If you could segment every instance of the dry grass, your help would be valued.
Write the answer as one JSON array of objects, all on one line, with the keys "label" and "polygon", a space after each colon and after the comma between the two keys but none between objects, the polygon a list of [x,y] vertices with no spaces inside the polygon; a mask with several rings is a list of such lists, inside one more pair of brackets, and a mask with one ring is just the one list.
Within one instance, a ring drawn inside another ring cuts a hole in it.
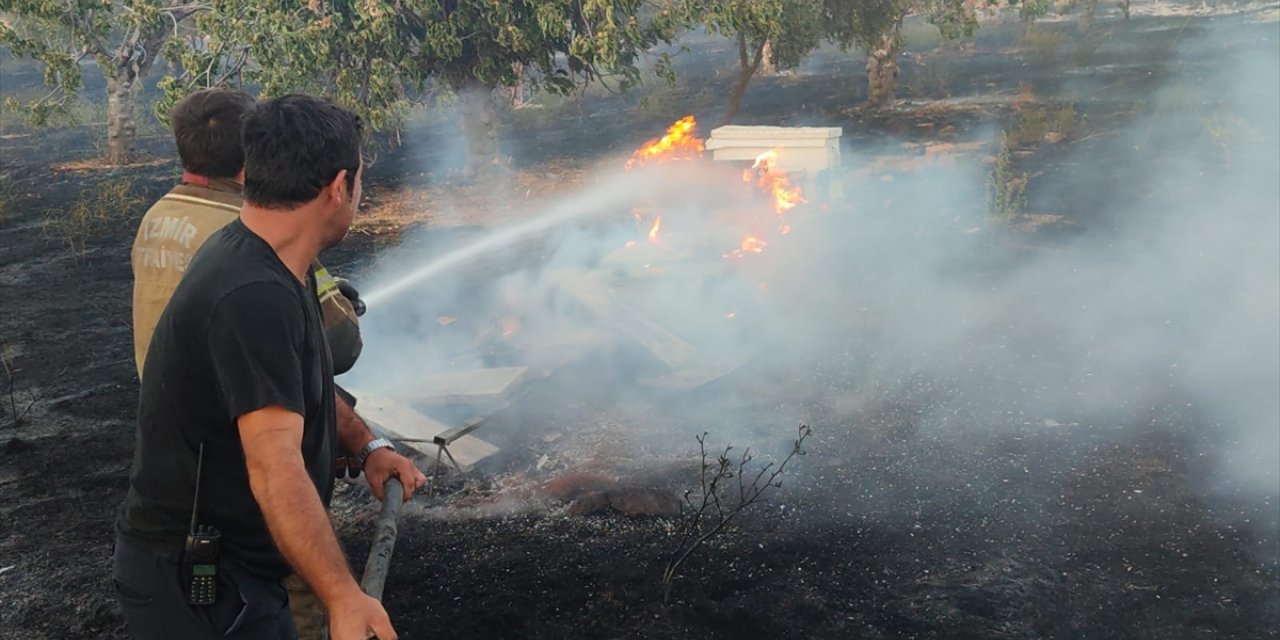
[{"label": "dry grass", "polygon": [[1025,173],[1017,173],[1013,166],[1010,136],[1002,131],[1000,138],[1000,143],[989,184],[991,195],[990,207],[991,215],[997,220],[1006,224],[1012,223],[1021,213],[1025,205],[1025,194],[1028,178]]},{"label": "dry grass", "polygon": [[125,168],[142,168],[171,165],[174,163],[174,159],[141,154],[134,157],[130,162],[123,164],[113,164],[101,157],[83,159],[51,164],[50,168],[55,171],[61,171],[84,172],[113,170]]},{"label": "dry grass", "polygon": [[539,165],[536,170],[513,171],[499,186],[447,184],[426,186],[404,186],[387,189],[371,188],[365,205],[356,220],[354,232],[379,235],[396,234],[406,227],[420,225],[436,227],[489,226],[518,219],[535,211],[543,204],[583,183],[586,171],[579,163],[567,160],[553,160]]},{"label": "dry grass", "polygon": [[1224,110],[1220,109],[1201,119],[1204,132],[1220,155],[1222,161],[1228,168],[1232,165],[1233,151],[1241,142],[1248,139],[1256,134],[1245,120],[1234,114]]},{"label": "dry grass", "polygon": [[20,196],[12,180],[0,181],[0,227],[4,224],[8,218],[16,209],[16,205]]},{"label": "dry grass", "polygon": [[905,69],[903,74],[905,87],[907,95],[917,99],[934,98],[945,98],[951,96],[948,88],[954,77],[954,71],[950,64],[940,59],[927,60],[925,56],[916,55],[915,60],[916,64]]},{"label": "dry grass", "polygon": [[142,205],[143,201],[134,194],[135,182],[131,179],[106,180],[85,191],[64,210],[50,210],[45,213],[44,230],[46,237],[64,242],[77,259],[87,251],[91,239],[128,218],[134,209]]},{"label": "dry grass", "polygon": [[1059,142],[1073,135],[1076,131],[1078,124],[1078,118],[1074,105],[1068,103],[1020,109],[1009,132],[1010,144],[1016,147],[1046,142]]},{"label": "dry grass", "polygon": [[1045,29],[1032,24],[1027,29],[1022,36],[1018,38],[1016,45],[1027,52],[1030,56],[1041,62],[1050,62],[1056,58],[1065,39],[1064,35],[1058,32]]}]

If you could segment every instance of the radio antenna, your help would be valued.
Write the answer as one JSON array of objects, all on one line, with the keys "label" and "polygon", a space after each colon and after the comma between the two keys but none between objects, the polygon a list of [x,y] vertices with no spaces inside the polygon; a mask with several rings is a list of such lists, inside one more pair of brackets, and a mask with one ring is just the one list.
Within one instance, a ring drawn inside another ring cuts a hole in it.
[{"label": "radio antenna", "polygon": [[193,502],[190,526],[190,534],[194,535],[196,532],[198,502],[202,472],[203,454],[203,442],[199,444],[197,469],[195,483],[195,493],[193,497]]}]

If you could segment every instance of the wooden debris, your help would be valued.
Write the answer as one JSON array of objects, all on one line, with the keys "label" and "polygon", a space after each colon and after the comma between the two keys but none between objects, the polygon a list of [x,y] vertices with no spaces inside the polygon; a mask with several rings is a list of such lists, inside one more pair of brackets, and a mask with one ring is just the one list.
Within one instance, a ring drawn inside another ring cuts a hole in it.
[{"label": "wooden debris", "polygon": [[749,360],[752,355],[744,352],[729,360],[695,359],[683,366],[661,375],[643,379],[642,383],[655,388],[686,391],[696,389],[721,378],[735,371]]},{"label": "wooden debris", "polygon": [[415,390],[396,393],[395,398],[412,404],[433,406],[454,404],[496,406],[506,403],[525,379],[528,367],[505,367],[467,370],[432,374],[412,380]]},{"label": "wooden debris", "polygon": [[[357,398],[356,411],[375,430],[392,439],[402,441],[405,445],[434,460],[439,447],[433,442],[437,436],[446,435],[455,428],[425,416],[397,400],[382,395],[347,389]],[[472,435],[463,435],[449,444],[449,450],[462,470],[467,471],[480,461],[498,452],[498,448]]]},{"label": "wooden debris", "polygon": [[592,329],[564,329],[538,332],[518,333],[509,340],[513,347],[523,352],[524,362],[532,371],[525,378],[544,376],[553,371],[576,362],[593,350],[606,344],[609,338],[604,332]]},{"label": "wooden debris", "polygon": [[689,361],[695,351],[694,347],[683,339],[650,320],[615,295],[605,281],[603,274],[564,270],[552,274],[552,279],[561,290],[582,308],[600,318],[610,327],[638,343],[670,368],[675,369]]}]

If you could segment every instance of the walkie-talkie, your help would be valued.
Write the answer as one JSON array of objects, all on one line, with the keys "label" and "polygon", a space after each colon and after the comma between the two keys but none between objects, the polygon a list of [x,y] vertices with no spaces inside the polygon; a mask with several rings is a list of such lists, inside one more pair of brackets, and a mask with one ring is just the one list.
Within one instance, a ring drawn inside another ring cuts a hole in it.
[{"label": "walkie-talkie", "polygon": [[217,561],[220,544],[220,532],[212,526],[197,525],[198,501],[203,459],[203,442],[199,449],[191,520],[183,557],[184,570],[188,579],[187,601],[191,606],[205,606],[213,604],[216,598]]}]

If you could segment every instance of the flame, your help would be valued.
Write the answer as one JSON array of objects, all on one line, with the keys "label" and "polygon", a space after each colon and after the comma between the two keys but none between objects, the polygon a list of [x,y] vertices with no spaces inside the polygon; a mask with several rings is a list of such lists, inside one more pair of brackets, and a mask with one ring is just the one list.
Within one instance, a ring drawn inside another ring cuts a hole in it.
[{"label": "flame", "polygon": [[624,167],[628,170],[654,161],[659,162],[697,157],[702,154],[704,146],[703,140],[695,136],[696,124],[694,116],[690,115],[682,118],[670,126],[662,137],[650,140],[635,151]]},{"label": "flame", "polygon": [[767,242],[749,234],[742,239],[740,250],[744,252],[757,253],[761,253],[767,245]]},{"label": "flame", "polygon": [[505,316],[501,318],[500,323],[501,330],[503,337],[509,337],[515,333],[520,329],[522,324],[519,318],[512,316]]},{"label": "flame", "polygon": [[[791,184],[784,172],[777,169],[779,150],[769,150],[757,156],[749,169],[743,170],[742,180],[767,195],[771,201],[772,208],[777,217],[775,235],[787,235],[792,229],[786,217],[788,212],[806,201],[799,186]],[[705,142],[696,136],[696,120],[691,114],[673,123],[662,137],[650,140],[636,150],[626,164],[627,170],[651,163],[693,158],[702,155]],[[665,236],[662,231],[663,215],[653,216],[651,224],[647,223],[649,216],[633,209],[632,214],[636,221],[637,235],[644,233],[647,224],[647,237],[650,242],[661,244]],[[749,254],[762,253],[769,244],[761,237],[751,233],[742,238],[739,247],[723,254],[723,258],[741,258]],[[626,242],[627,247],[635,247],[636,241]],[[760,226],[758,220],[752,223],[758,230]]]},{"label": "flame", "polygon": [[[774,149],[758,155],[751,168],[744,171],[743,177],[745,182],[755,182],[760,189],[772,196],[775,213],[781,215],[806,201],[801,194],[800,188],[789,183],[784,172],[776,170],[777,153]],[[790,231],[783,222],[784,228]]]},{"label": "flame", "polygon": [[744,257],[747,253],[762,253],[768,245],[767,242],[751,234],[747,234],[743,238],[738,249],[726,253],[723,257],[727,258],[731,257],[738,258]]}]

